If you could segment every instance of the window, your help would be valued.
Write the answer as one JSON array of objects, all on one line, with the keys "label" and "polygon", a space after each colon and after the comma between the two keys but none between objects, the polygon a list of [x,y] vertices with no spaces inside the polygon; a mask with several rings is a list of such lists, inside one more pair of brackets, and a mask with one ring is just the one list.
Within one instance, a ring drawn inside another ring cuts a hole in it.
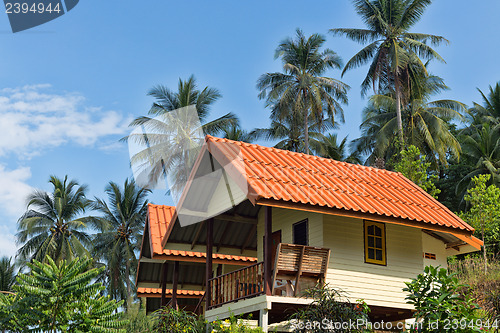
[{"label": "window", "polygon": [[385,224],[381,223],[374,222],[368,221],[364,221],[365,261],[367,263],[371,263],[375,264],[386,265],[386,255],[385,232]]},{"label": "window", "polygon": [[308,219],[301,221],[293,224],[293,243],[299,245],[308,245]]}]

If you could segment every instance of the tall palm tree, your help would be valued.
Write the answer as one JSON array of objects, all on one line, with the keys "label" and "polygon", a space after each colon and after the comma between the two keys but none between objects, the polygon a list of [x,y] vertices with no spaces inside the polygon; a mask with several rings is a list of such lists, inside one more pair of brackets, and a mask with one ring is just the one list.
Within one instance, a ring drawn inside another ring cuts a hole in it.
[{"label": "tall palm tree", "polygon": [[[409,96],[409,100],[405,105],[402,116],[405,121],[402,132],[403,136],[403,142],[408,145],[413,145],[426,154],[433,164],[435,170],[441,165],[447,165],[447,158],[449,154],[458,159],[461,151],[460,143],[450,131],[449,121],[453,119],[461,119],[466,109],[464,104],[454,100],[429,100],[432,95],[448,88],[440,77],[430,75],[421,77],[418,89],[414,89]],[[362,137],[353,141],[353,148],[359,152],[371,154],[368,159],[372,164],[377,156],[388,159],[398,150],[394,140],[399,130],[397,120],[397,100],[392,92],[385,95],[375,95],[371,97],[368,107],[363,111],[363,122],[360,126],[362,133]]]},{"label": "tall palm tree", "polygon": [[489,86],[489,91],[488,95],[482,92],[479,88],[477,89],[481,95],[483,101],[482,105],[478,103],[474,102],[472,107],[469,112],[473,116],[475,125],[485,123],[489,123],[494,126],[500,124],[500,83],[496,83],[495,87]]},{"label": "tall palm tree", "polygon": [[283,65],[283,73],[279,72],[263,74],[258,80],[257,87],[260,91],[259,98],[266,98],[269,106],[276,107],[280,112],[279,121],[289,117],[291,113],[300,113],[304,123],[303,127],[304,135],[304,151],[309,154],[309,127],[308,123],[311,119],[317,122],[321,122],[326,117],[331,120],[333,125],[334,116],[339,116],[343,122],[343,110],[341,104],[348,102],[347,95],[348,85],[330,77],[323,76],[328,69],[341,68],[341,58],[333,51],[329,49],[322,50],[325,39],[321,34],[314,34],[307,38],[300,29],[296,29],[296,39],[287,38],[276,48],[275,58],[281,58]]},{"label": "tall palm tree", "polygon": [[231,125],[223,127],[221,131],[222,137],[231,140],[237,141],[241,141],[249,143],[253,141],[253,137],[250,133],[243,129],[239,125],[231,124]]},{"label": "tall palm tree", "polygon": [[87,255],[91,244],[91,238],[86,231],[90,227],[95,227],[99,224],[87,217],[82,217],[91,202],[85,198],[86,185],[80,185],[74,180],[68,181],[67,175],[63,180],[52,175],[49,181],[53,187],[53,192],[49,193],[36,189],[28,198],[27,212],[18,220],[17,244],[23,244],[16,255],[22,260],[33,260],[44,261],[47,254],[56,261],[75,259],[75,257]]},{"label": "tall palm tree", "polygon": [[353,0],[356,11],[366,25],[368,29],[346,28],[339,28],[329,30],[335,35],[341,35],[362,44],[370,43],[350,59],[344,68],[342,75],[348,70],[358,67],[371,62],[368,72],[361,86],[363,96],[371,86],[376,94],[390,87],[394,90],[396,102],[396,114],[397,126],[401,140],[403,140],[403,127],[401,111],[402,87],[401,77],[411,62],[417,59],[421,68],[425,71],[425,64],[419,59],[435,59],[444,62],[443,58],[427,44],[428,40],[432,46],[436,46],[444,42],[448,42],[444,37],[428,34],[410,32],[411,28],[419,21],[427,6],[431,4],[432,0]]},{"label": "tall palm tree", "polygon": [[481,126],[475,128],[475,132],[471,135],[466,135],[463,139],[462,147],[464,156],[474,165],[474,169],[461,180],[457,186],[457,193],[463,193],[468,186],[472,178],[480,174],[490,174],[490,184],[494,184],[500,187],[500,125],[491,126],[490,124],[486,123]]},{"label": "tall palm tree", "polygon": [[[180,191],[188,176],[190,167],[197,155],[197,150],[201,145],[204,134],[217,135],[223,128],[239,123],[237,118],[233,113],[228,113],[212,121],[208,121],[211,105],[221,97],[219,90],[208,87],[198,90],[195,77],[191,76],[186,80],[179,79],[177,91],[173,91],[162,85],[154,86],[148,94],[156,99],[147,116],[137,117],[130,125],[142,130],[130,135],[122,140],[132,140],[143,148],[131,157],[132,165],[146,166],[148,183],[156,183],[161,176],[171,176],[175,183],[176,192]],[[175,113],[174,110],[189,111],[190,106],[195,108],[195,116],[188,112]]]},{"label": "tall palm tree", "polygon": [[130,305],[133,283],[131,279],[132,274],[137,265],[136,251],[140,249],[144,224],[147,212],[147,197],[149,190],[138,188],[133,180],[126,179],[123,188],[111,181],[106,187],[105,191],[108,196],[108,203],[101,199],[96,198],[92,207],[103,214],[95,219],[100,221],[101,228],[94,238],[93,254],[98,259],[104,260],[107,264],[106,277],[109,294],[116,299],[124,299]]},{"label": "tall palm tree", "polygon": [[0,259],[0,291],[11,291],[12,287],[14,284],[16,279],[15,266],[12,262],[12,258],[9,258],[5,256]]}]

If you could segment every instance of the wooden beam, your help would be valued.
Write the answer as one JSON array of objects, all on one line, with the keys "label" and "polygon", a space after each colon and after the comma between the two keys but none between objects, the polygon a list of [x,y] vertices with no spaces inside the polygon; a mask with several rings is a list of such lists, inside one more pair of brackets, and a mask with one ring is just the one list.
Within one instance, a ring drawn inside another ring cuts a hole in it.
[{"label": "wooden beam", "polygon": [[205,221],[202,221],[199,226],[192,243],[191,244],[191,250],[193,250],[198,240],[205,223]]},{"label": "wooden beam", "polygon": [[178,309],[177,302],[178,278],[179,280],[179,261],[175,261],[174,265],[173,274],[172,296],[171,301],[171,307],[177,310]]},{"label": "wooden beam", "polygon": [[224,240],[226,237],[229,230],[230,230],[233,223],[232,221],[227,221],[227,224],[221,236],[217,245],[217,250],[216,250],[218,253],[222,245]]},{"label": "wooden beam", "polygon": [[161,306],[163,307],[167,304],[166,297],[166,293],[167,275],[167,270],[168,266],[167,262],[164,262],[163,264],[162,275],[162,279],[161,286],[162,284],[161,302]]},{"label": "wooden beam", "polygon": [[218,220],[236,222],[241,223],[254,224],[254,225],[258,223],[258,219],[255,217],[244,216],[236,214],[223,214],[213,217]]},{"label": "wooden beam", "polygon": [[300,281],[300,277],[302,274],[302,267],[305,250],[305,246],[302,246],[301,253],[300,253],[298,269],[296,278],[295,282],[294,297],[297,297],[297,294]]},{"label": "wooden beam", "polygon": [[253,237],[255,237],[256,229],[257,229],[257,225],[254,225],[247,236],[241,248],[241,253],[242,255],[245,249],[246,249],[252,238]]},{"label": "wooden beam", "polygon": [[271,255],[272,247],[272,207],[266,205],[265,210],[265,219],[264,242],[264,291],[266,295],[270,296],[272,292],[272,265],[271,261],[272,253]]},{"label": "wooden beam", "polygon": [[209,285],[209,281],[212,277],[212,272],[213,240],[213,219],[209,219],[207,222],[207,231],[206,254],[206,279],[205,286],[206,311],[210,307],[212,298],[211,295],[211,290]]}]

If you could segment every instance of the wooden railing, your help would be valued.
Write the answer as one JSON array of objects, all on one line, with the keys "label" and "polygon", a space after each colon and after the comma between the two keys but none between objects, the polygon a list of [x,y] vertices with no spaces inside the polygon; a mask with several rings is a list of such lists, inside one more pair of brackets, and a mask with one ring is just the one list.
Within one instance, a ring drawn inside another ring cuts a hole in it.
[{"label": "wooden railing", "polygon": [[260,295],[264,293],[263,275],[264,271],[264,262],[259,262],[257,263],[211,279],[208,282],[208,287],[211,291],[211,296],[209,300],[205,300],[208,302],[207,307],[209,309],[231,302]]}]

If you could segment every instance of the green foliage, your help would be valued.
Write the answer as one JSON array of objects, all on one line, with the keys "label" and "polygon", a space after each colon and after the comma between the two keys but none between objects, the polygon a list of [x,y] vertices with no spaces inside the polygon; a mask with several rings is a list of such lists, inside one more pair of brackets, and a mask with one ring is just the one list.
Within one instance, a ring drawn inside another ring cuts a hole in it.
[{"label": "green foliage", "polygon": [[491,176],[487,174],[472,177],[472,187],[467,190],[467,194],[464,196],[464,200],[470,205],[470,209],[465,213],[460,216],[475,228],[481,233],[486,245],[490,245],[492,249],[497,248],[500,242],[500,188],[494,185],[487,185]]},{"label": "green foliage", "polygon": [[152,332],[163,333],[206,333],[206,323],[202,318],[181,309],[177,310],[169,306],[166,306],[156,311],[152,314],[153,329]]},{"label": "green foliage", "polygon": [[14,264],[11,263],[12,259],[4,256],[0,260],[0,291],[10,291],[12,287],[15,282],[16,277]]},{"label": "green foliage", "polygon": [[[318,332],[331,331],[324,327],[312,325],[308,327],[307,323],[323,323],[323,320],[326,318],[333,323],[356,322],[359,320],[368,321],[368,315],[369,309],[363,301],[360,301],[360,304],[352,304],[349,300],[342,292],[329,287],[328,284],[320,287],[316,287],[306,290],[305,296],[315,300],[305,308],[299,310],[290,316],[291,326],[294,332]],[[301,326],[299,323],[305,323]]]},{"label": "green foliage", "polygon": [[79,256],[88,255],[88,250],[91,246],[91,237],[85,232],[89,226],[96,227],[94,221],[86,217],[81,217],[89,206],[91,202],[85,197],[86,185],[81,186],[74,180],[68,181],[67,175],[63,180],[51,175],[49,182],[53,185],[53,193],[36,190],[28,196],[28,211],[18,220],[17,242],[23,244],[18,251],[18,255],[21,260],[35,259],[42,262],[47,255],[58,261],[72,259]]},{"label": "green foliage", "polygon": [[137,187],[135,181],[126,179],[122,189],[118,184],[111,182],[106,186],[105,191],[108,196],[108,202],[97,198],[93,203],[93,208],[103,214],[98,220],[101,227],[93,242],[93,254],[97,259],[106,261],[106,268],[102,279],[107,287],[107,292],[115,299],[125,300],[128,307],[133,295],[133,278],[137,264],[136,254],[140,249],[147,211],[147,195],[151,191]]},{"label": "green foliage", "polygon": [[259,333],[263,333],[262,328],[258,327],[254,328],[251,328],[244,324],[244,320],[236,317],[232,313],[229,318],[223,321],[222,320],[218,320],[209,324],[212,329],[212,333]]},{"label": "green foliage", "polygon": [[[472,301],[467,293],[461,295],[459,290],[464,290],[465,286],[460,284],[458,278],[453,274],[448,274],[446,269],[432,266],[427,266],[422,274],[410,282],[406,282],[406,286],[403,290],[408,292],[407,302],[415,307],[415,317],[417,321],[422,321],[422,332],[447,332],[444,327],[448,323],[452,323],[454,320],[459,322],[465,320],[467,324],[478,319],[478,311],[479,307]],[[458,328],[454,332],[481,332],[480,326],[472,326],[464,329]]]},{"label": "green foliage", "polygon": [[436,198],[440,191],[434,184],[438,177],[437,175],[429,174],[430,163],[426,161],[426,156],[420,154],[420,150],[411,144],[408,148],[401,150],[398,162],[394,165],[394,170],[401,173],[406,177],[422,188],[432,196]]},{"label": "green foliage", "polygon": [[55,263],[48,255],[44,263],[35,260],[27,265],[32,271],[28,274],[18,274],[17,283],[14,287],[15,295],[0,295],[0,304],[2,308],[0,323],[1,327],[16,332],[46,332],[50,331],[79,332],[124,332],[121,328],[127,323],[120,319],[121,314],[116,311],[121,304],[103,295],[104,287],[99,283],[94,282],[101,269],[89,269],[92,263],[91,259],[86,258],[76,259],[70,262],[62,261]]}]

